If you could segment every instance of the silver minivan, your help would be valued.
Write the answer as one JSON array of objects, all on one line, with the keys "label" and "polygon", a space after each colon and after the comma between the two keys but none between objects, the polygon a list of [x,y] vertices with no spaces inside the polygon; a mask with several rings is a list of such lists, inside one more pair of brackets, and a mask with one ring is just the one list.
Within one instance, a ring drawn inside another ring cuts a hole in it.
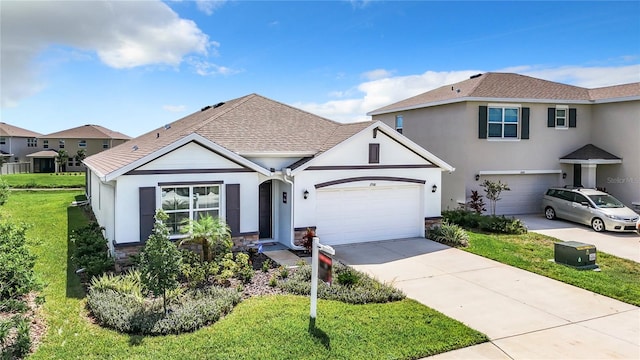
[{"label": "silver minivan", "polygon": [[563,219],[589,225],[597,232],[607,230],[621,232],[633,232],[637,231],[636,224],[640,216],[631,209],[627,207],[614,197],[604,192],[593,189],[577,188],[549,188],[543,198],[543,209],[546,218],[551,220],[557,218]]}]

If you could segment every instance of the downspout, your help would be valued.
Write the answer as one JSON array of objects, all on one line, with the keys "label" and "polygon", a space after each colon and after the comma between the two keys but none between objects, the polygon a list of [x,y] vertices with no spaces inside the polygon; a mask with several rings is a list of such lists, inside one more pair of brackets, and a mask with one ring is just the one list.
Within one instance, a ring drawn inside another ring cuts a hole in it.
[{"label": "downspout", "polygon": [[[296,250],[304,250],[304,247],[295,245],[294,241],[295,239],[294,219],[295,209],[295,197],[293,196],[294,192],[294,184],[293,179],[291,175],[291,168],[285,168],[283,172],[283,180],[291,186],[291,205],[290,228],[290,248]],[[291,180],[288,179],[291,178]]]}]

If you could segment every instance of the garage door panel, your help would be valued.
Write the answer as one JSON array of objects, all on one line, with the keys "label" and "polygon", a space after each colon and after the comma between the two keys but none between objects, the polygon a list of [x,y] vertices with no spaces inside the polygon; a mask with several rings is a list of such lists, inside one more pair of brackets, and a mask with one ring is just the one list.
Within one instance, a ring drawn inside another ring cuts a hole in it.
[{"label": "garage door panel", "polygon": [[[496,204],[496,213],[499,214],[509,215],[539,213],[541,212],[542,200],[545,191],[550,187],[558,186],[559,182],[559,174],[523,174],[519,175],[482,176],[482,180],[486,179],[495,182],[500,181],[509,185],[510,191],[503,191],[500,196],[501,198]],[[487,204],[487,209],[489,209],[489,202],[485,201]],[[479,192],[484,195],[483,191]]]},{"label": "garage door panel", "polygon": [[420,211],[420,186],[398,186],[392,187],[329,189],[318,190],[317,205],[317,225],[318,235],[323,243],[330,244],[340,244],[416,236],[420,236],[422,217]]}]

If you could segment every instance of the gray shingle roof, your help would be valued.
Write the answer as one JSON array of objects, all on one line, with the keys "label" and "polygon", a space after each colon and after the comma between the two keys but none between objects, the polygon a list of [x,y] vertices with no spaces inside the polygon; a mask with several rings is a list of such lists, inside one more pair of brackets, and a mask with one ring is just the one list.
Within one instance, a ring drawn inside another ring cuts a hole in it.
[{"label": "gray shingle roof", "polygon": [[376,114],[407,109],[431,106],[440,103],[463,101],[467,98],[518,99],[581,101],[587,102],[593,100],[633,96],[640,96],[640,83],[627,84],[594,89],[590,89],[549,81],[512,73],[496,73],[490,72],[453,84],[444,86],[386,106],[370,112],[369,114]]},{"label": "gray shingle roof", "polygon": [[8,136],[11,137],[24,137],[31,138],[40,136],[42,134],[25,129],[5,123],[6,122],[0,122],[0,137]]},{"label": "gray shingle roof", "polygon": [[596,159],[613,160],[619,160],[622,159],[592,144],[588,144],[584,146],[560,158],[560,159],[571,160],[592,160]]},{"label": "gray shingle roof", "polygon": [[[364,122],[349,124],[341,124],[256,94],[251,94],[243,97],[227,101],[221,106],[214,106],[194,113],[165,126],[157,128],[126,143],[86,158],[85,163],[93,169],[106,175],[145,157],[187,136],[195,133],[237,154],[276,153],[297,153],[309,155],[316,155],[329,149],[372,124],[372,122]],[[133,146],[138,147],[134,152]]]},{"label": "gray shingle roof", "polygon": [[127,140],[132,138],[119,132],[114,131],[98,125],[87,124],[82,126],[77,127],[41,136],[38,138],[45,139],[108,139]]}]

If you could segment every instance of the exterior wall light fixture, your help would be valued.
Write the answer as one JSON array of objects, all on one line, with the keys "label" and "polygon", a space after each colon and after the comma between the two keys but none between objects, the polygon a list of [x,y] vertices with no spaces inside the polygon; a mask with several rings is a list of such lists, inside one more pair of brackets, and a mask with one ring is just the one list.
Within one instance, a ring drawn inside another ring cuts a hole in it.
[{"label": "exterior wall light fixture", "polygon": [[562,173],[562,178],[565,179],[567,178],[567,173],[565,172]]},{"label": "exterior wall light fixture", "polygon": [[308,189],[307,191],[306,189],[303,193],[303,195],[304,199],[308,199],[309,193]]},{"label": "exterior wall light fixture", "polygon": [[432,187],[432,193],[435,193],[437,190],[437,186],[435,183]]}]

